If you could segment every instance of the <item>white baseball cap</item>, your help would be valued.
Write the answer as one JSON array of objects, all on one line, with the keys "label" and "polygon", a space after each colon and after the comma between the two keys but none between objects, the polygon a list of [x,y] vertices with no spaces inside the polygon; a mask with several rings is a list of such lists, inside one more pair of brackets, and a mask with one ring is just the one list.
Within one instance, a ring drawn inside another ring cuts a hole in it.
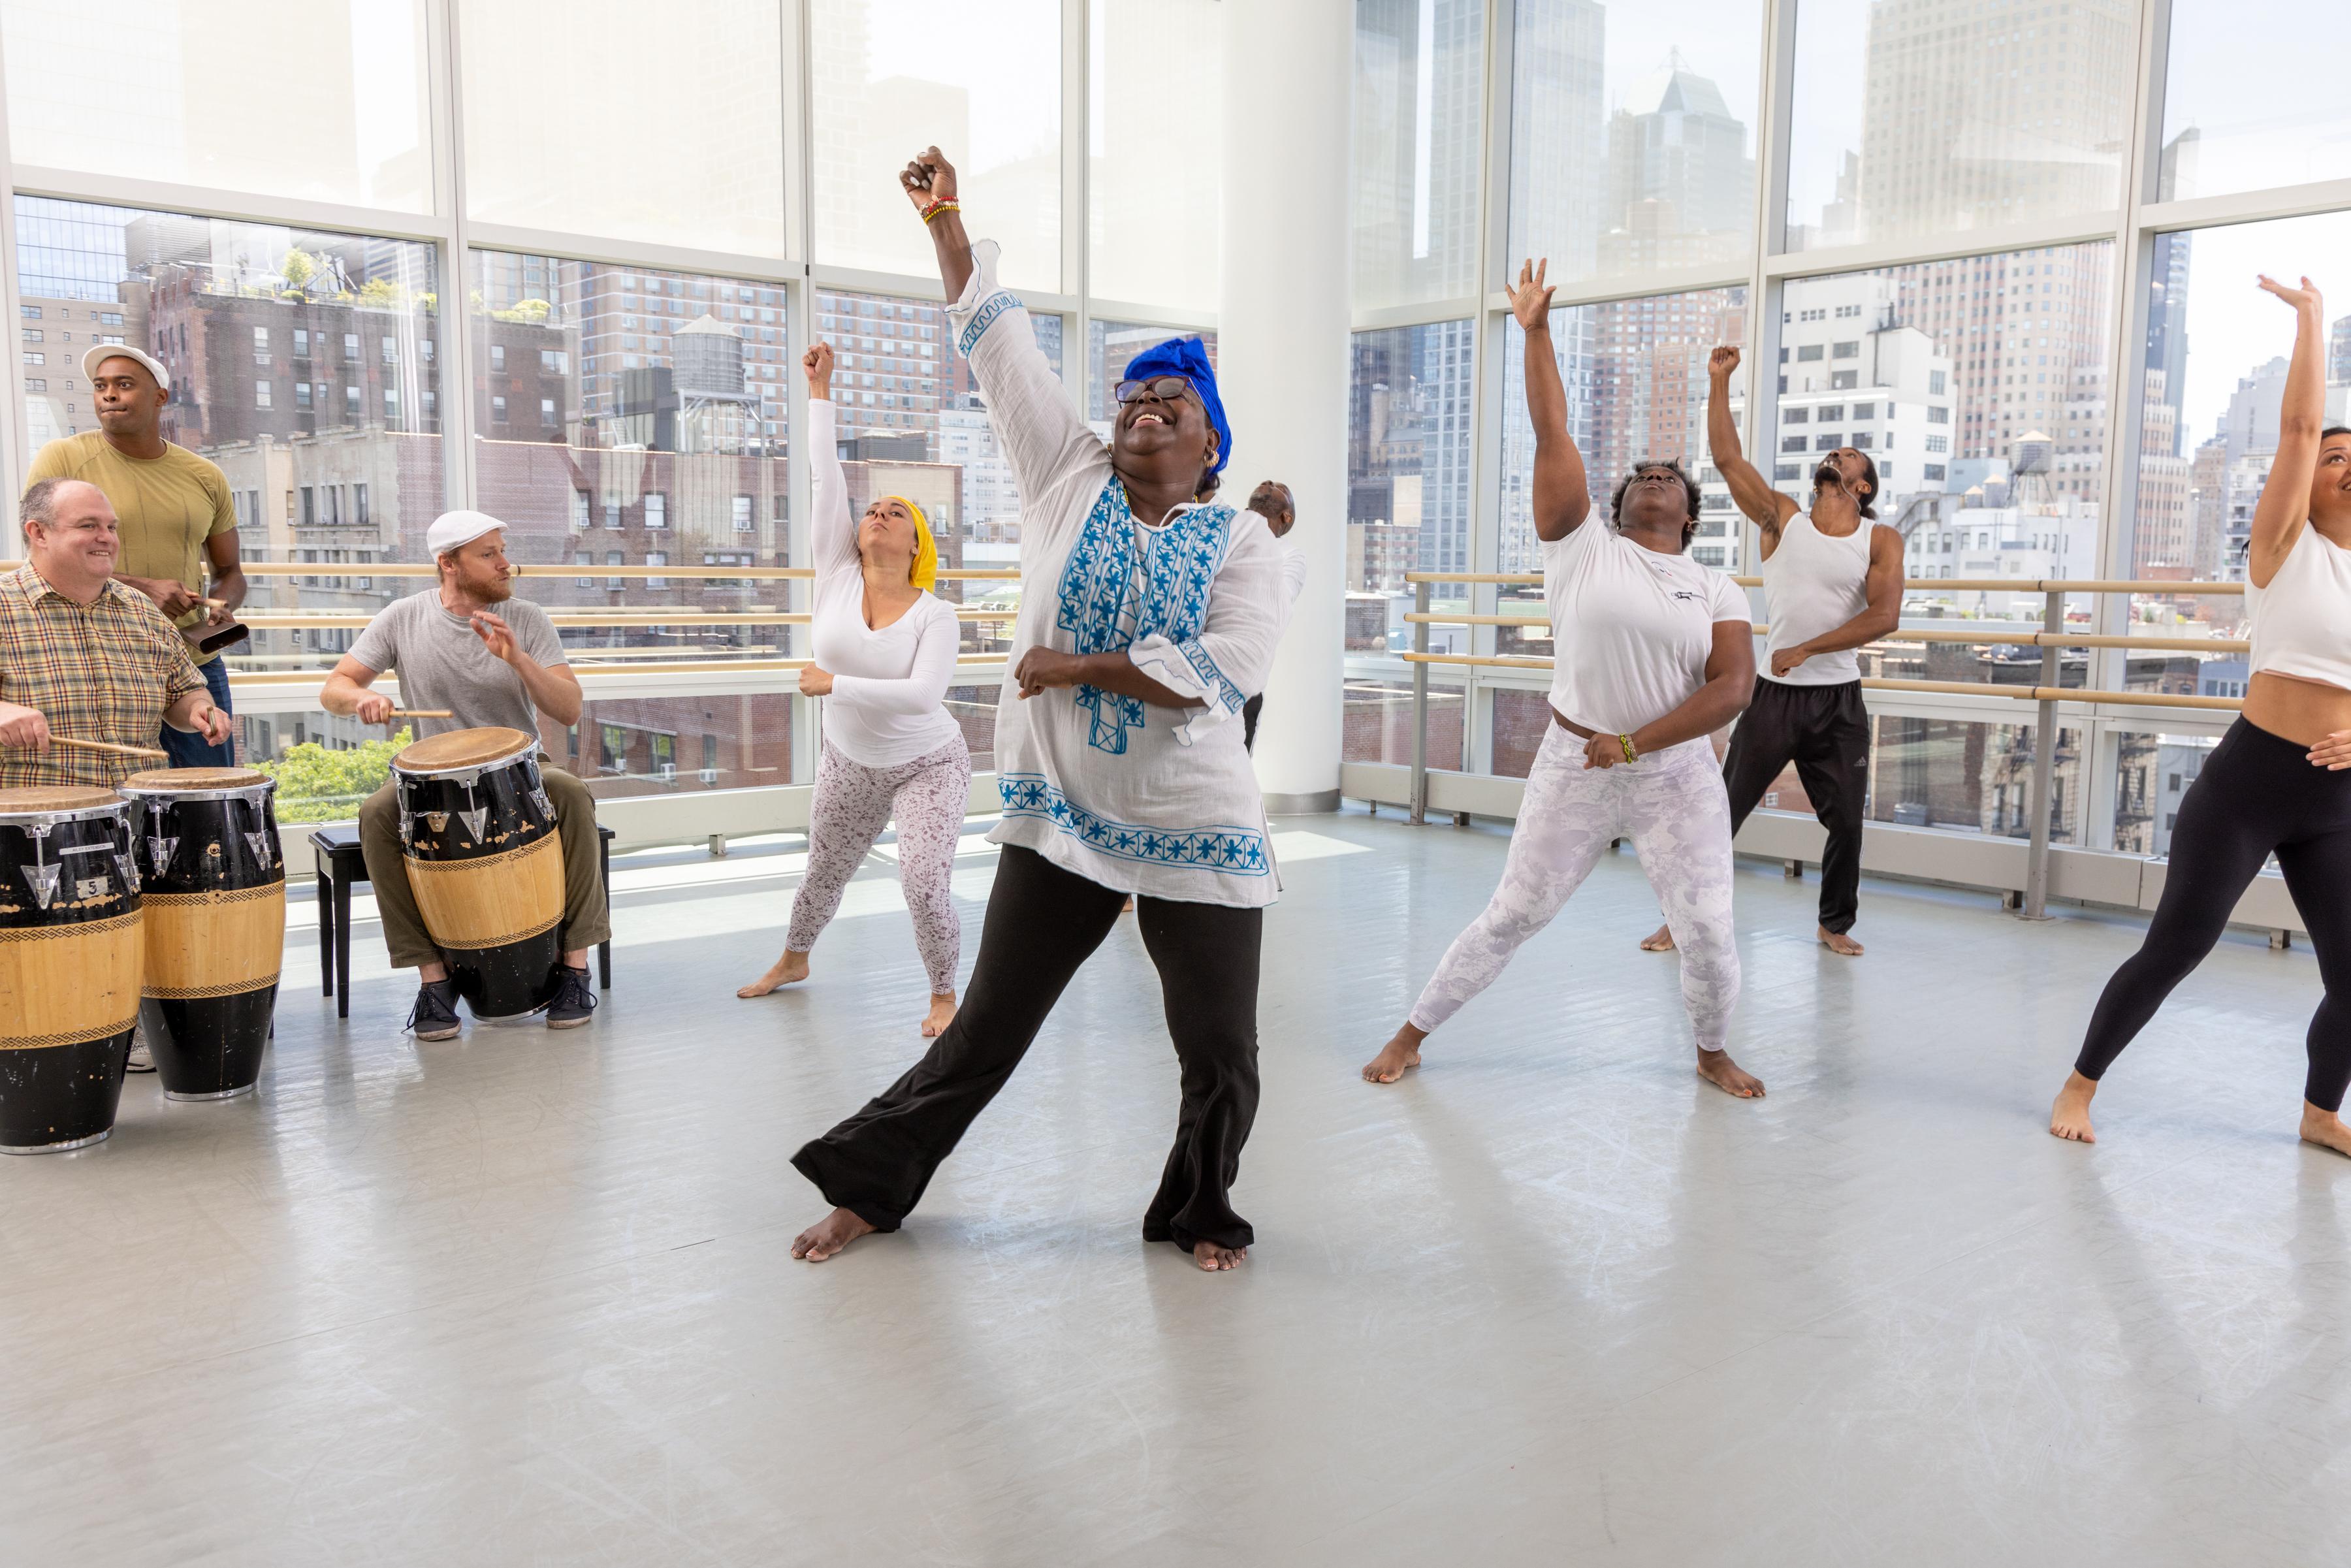
[{"label": "white baseball cap", "polygon": [[426,538],[429,552],[435,558],[462,547],[491,532],[503,529],[507,525],[497,518],[478,510],[465,509],[444,513],[429,527]]},{"label": "white baseball cap", "polygon": [[171,390],[172,382],[169,371],[161,361],[141,350],[125,343],[101,343],[86,350],[79,363],[84,376],[95,382],[99,365],[107,359],[120,358],[131,360],[147,369],[164,391]]}]

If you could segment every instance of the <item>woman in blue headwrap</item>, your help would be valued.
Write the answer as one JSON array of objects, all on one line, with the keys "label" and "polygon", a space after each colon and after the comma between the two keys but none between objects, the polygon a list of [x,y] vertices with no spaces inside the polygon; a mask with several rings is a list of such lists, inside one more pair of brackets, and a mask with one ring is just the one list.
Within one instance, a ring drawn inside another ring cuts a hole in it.
[{"label": "woman in blue headwrap", "polygon": [[896,1229],[961,1134],[1008,1078],[1061,994],[1134,896],[1144,942],[1161,977],[1165,1013],[1182,1071],[1176,1143],[1142,1226],[1145,1239],[1173,1241],[1207,1270],[1236,1267],[1254,1236],[1228,1199],[1258,1100],[1255,1018],[1262,913],[1278,891],[1261,799],[1238,723],[1247,695],[1260,691],[1290,610],[1279,553],[1262,518],[1213,499],[1233,444],[1207,357],[1198,338],[1172,339],[1129,361],[1108,448],[1086,427],[1040,350],[1021,303],[996,284],[994,244],[970,245],[960,220],[954,170],[934,146],[900,176],[934,238],[958,350],[967,357],[1021,494],[1021,603],[994,738],[1004,817],[990,837],[1003,846],[973,972],[959,1013],[920,1062],[863,1109],[799,1151],[793,1162],[837,1207],[792,1244],[794,1256],[820,1261],[867,1231]]}]

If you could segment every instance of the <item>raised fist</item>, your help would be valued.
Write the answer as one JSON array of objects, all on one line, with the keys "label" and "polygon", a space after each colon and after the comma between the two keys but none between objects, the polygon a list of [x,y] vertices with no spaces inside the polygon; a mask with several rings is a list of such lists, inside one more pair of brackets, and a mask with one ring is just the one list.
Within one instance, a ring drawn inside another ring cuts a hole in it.
[{"label": "raised fist", "polygon": [[1741,361],[1742,351],[1739,347],[1728,345],[1715,347],[1709,357],[1708,367],[1710,375],[1716,378],[1727,378],[1736,371]]},{"label": "raised fist", "polygon": [[900,174],[902,186],[918,210],[938,201],[956,201],[957,185],[956,172],[936,145],[932,145],[909,162]]}]

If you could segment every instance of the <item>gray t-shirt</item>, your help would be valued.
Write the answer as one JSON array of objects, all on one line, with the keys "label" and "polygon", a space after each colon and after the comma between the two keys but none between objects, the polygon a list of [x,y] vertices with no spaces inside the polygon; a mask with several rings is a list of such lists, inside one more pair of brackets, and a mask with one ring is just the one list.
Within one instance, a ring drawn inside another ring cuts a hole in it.
[{"label": "gray t-shirt", "polygon": [[[436,587],[395,601],[376,615],[350,650],[350,656],[380,674],[397,671],[402,707],[452,710],[453,718],[413,720],[417,739],[469,727],[505,727],[536,737],[539,731],[534,706],[518,673],[491,653],[468,620],[443,608]],[[568,664],[558,632],[542,609],[521,600],[509,600],[491,610],[508,625],[521,652],[549,668]]]}]

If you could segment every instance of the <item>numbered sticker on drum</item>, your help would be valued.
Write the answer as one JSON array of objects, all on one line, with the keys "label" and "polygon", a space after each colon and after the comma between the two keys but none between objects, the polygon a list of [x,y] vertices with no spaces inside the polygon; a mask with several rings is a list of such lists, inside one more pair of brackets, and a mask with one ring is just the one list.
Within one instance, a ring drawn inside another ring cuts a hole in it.
[{"label": "numbered sticker on drum", "polygon": [[100,876],[78,879],[73,885],[74,895],[77,900],[83,901],[105,897],[110,891],[110,878]]}]

